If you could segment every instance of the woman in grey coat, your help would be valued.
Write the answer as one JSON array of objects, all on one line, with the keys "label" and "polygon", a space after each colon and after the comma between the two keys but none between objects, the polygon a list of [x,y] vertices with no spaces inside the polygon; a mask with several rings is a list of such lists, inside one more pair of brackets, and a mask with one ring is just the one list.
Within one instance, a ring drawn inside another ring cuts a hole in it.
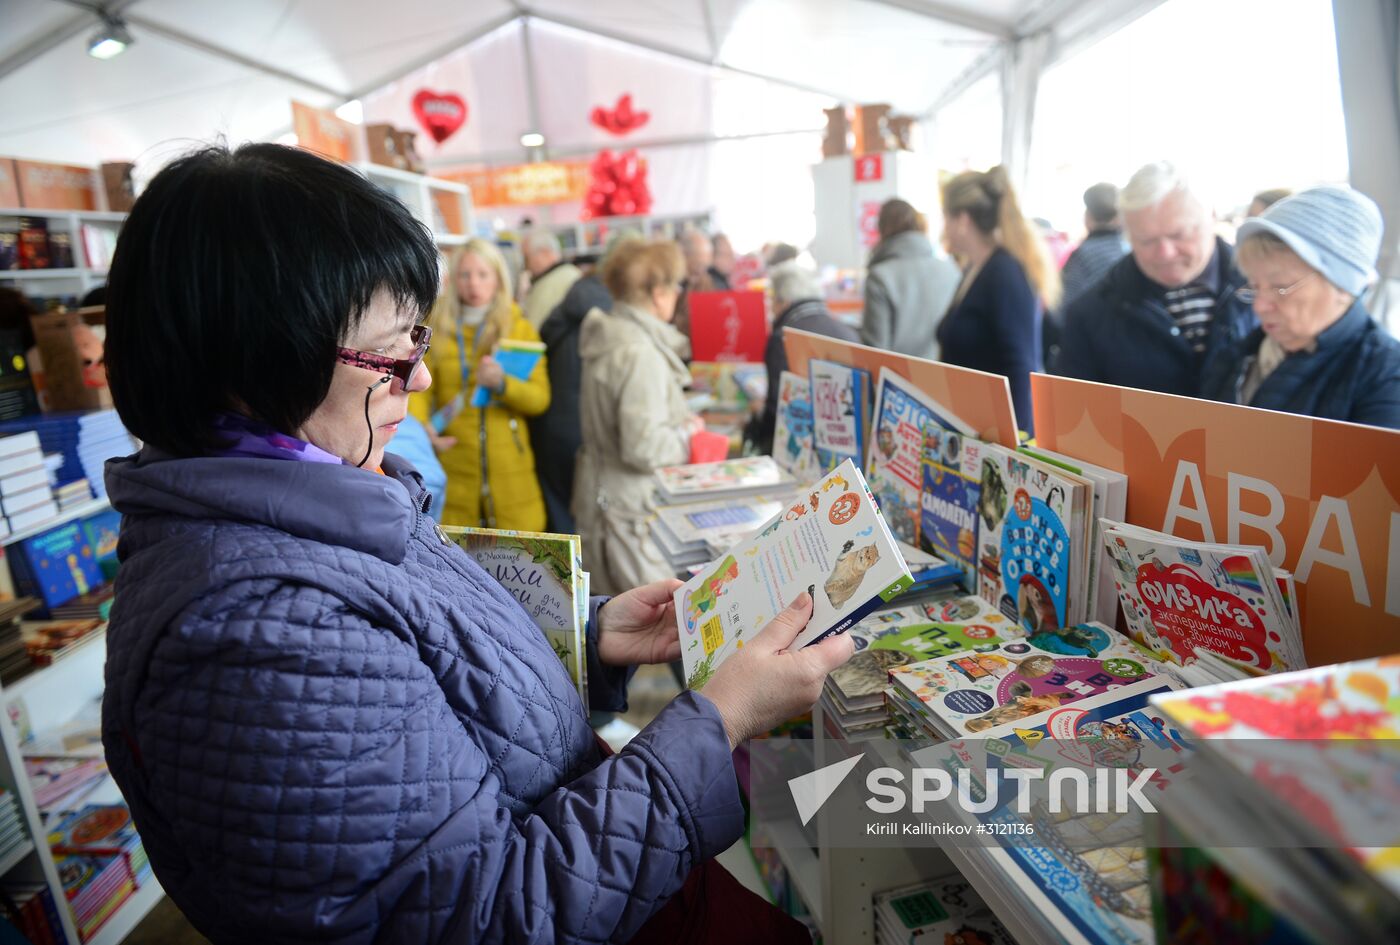
[{"label": "woman in grey coat", "polygon": [[860,333],[862,344],[930,360],[940,358],[936,330],[952,299],[961,278],[960,271],[952,261],[936,253],[926,234],[927,221],[910,203],[895,197],[881,207],[878,221],[880,240],[871,254],[865,288],[864,314]]}]

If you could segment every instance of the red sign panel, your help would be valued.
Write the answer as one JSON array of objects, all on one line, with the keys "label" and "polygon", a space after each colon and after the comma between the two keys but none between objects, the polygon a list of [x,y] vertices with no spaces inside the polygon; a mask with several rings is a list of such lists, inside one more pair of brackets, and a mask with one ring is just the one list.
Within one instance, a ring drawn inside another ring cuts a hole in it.
[{"label": "red sign panel", "polygon": [[871,182],[883,180],[883,154],[876,153],[857,157],[854,162],[855,182]]},{"label": "red sign panel", "polygon": [[768,331],[765,314],[764,294],[760,291],[691,292],[688,299],[693,361],[702,362],[762,362]]}]

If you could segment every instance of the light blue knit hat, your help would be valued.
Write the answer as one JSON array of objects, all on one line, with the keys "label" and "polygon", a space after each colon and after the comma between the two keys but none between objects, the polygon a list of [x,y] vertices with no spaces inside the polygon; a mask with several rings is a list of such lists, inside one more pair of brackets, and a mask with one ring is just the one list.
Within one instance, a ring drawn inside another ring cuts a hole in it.
[{"label": "light blue knit hat", "polygon": [[1318,186],[1273,203],[1261,216],[1248,218],[1238,229],[1237,241],[1242,242],[1252,234],[1266,232],[1279,238],[1308,265],[1339,289],[1358,297],[1376,277],[1375,265],[1380,250],[1383,226],[1380,210],[1370,198],[1352,188],[1337,186]]}]

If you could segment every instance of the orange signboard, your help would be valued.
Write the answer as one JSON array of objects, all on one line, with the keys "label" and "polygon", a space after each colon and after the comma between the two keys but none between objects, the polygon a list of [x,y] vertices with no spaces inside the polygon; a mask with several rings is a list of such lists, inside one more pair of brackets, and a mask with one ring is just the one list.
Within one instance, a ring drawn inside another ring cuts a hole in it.
[{"label": "orange signboard", "polygon": [[791,372],[807,375],[809,358],[823,359],[870,371],[872,383],[878,383],[879,369],[887,367],[899,374],[971,426],[982,440],[997,443],[1014,449],[1017,445],[1017,429],[1008,381],[1004,376],[911,357],[790,328],[782,332]]},{"label": "orange signboard", "polygon": [[1036,374],[1031,376],[1037,439],[1044,447],[1128,474],[1128,522],[1190,539],[1263,546],[1275,565],[1292,570],[1298,583],[1304,644],[1310,664],[1318,665],[1400,652],[1400,432]]},{"label": "orange signboard", "polygon": [[20,205],[26,208],[52,210],[97,210],[97,201],[93,168],[86,167],[18,160],[14,162]]},{"label": "orange signboard", "polygon": [[363,127],[341,119],[330,111],[315,108],[294,100],[291,104],[293,120],[293,130],[299,147],[332,159],[350,163],[360,161]]},{"label": "orange signboard", "polygon": [[433,176],[466,184],[471,188],[473,205],[478,207],[543,205],[583,200],[587,192],[590,176],[590,162],[586,160],[538,162],[528,164],[470,170],[435,171]]}]

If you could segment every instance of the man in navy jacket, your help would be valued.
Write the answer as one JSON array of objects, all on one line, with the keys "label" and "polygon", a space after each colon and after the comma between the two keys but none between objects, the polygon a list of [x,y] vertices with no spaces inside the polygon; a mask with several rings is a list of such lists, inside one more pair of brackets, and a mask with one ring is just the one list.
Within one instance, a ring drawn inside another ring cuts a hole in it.
[{"label": "man in navy jacket", "polygon": [[1198,396],[1204,367],[1257,325],[1251,309],[1234,295],[1244,281],[1234,267],[1231,247],[1213,234],[1211,214],[1171,163],[1160,162],[1140,168],[1120,194],[1120,206],[1132,252],[1117,263],[1098,284],[1074,300],[1066,310],[1060,350],[1052,368],[1055,373],[1082,379],[1188,396]]}]

